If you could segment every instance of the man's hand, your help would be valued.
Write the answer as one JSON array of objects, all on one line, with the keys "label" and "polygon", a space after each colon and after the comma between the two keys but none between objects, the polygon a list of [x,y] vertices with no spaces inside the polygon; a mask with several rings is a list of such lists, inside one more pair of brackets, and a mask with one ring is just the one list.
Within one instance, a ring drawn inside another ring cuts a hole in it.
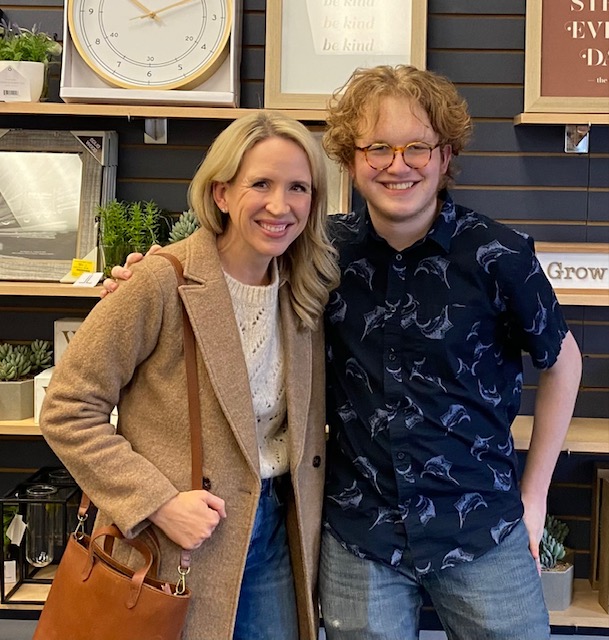
[{"label": "man's hand", "polygon": [[222,518],[226,518],[225,504],[224,500],[204,490],[191,490],[193,491],[182,492],[167,502],[148,518],[160,528],[175,543],[187,551],[198,548],[212,535]]},{"label": "man's hand", "polygon": [[[142,260],[145,256],[138,252],[128,255],[124,266],[114,266],[111,272],[112,278],[107,278],[102,282],[103,287],[100,293],[100,297],[103,298],[110,293],[114,292],[118,287],[121,281],[128,280],[132,274],[130,267]],[[151,255],[161,250],[163,248],[159,245],[152,245],[145,255]]]},{"label": "man's hand", "polygon": [[538,501],[529,499],[527,495],[522,495],[522,500],[524,507],[524,512],[523,519],[529,535],[529,546],[531,554],[536,564],[538,573],[541,574],[541,568],[539,547],[543,532],[545,523],[546,511],[546,506],[545,502],[538,503]]}]

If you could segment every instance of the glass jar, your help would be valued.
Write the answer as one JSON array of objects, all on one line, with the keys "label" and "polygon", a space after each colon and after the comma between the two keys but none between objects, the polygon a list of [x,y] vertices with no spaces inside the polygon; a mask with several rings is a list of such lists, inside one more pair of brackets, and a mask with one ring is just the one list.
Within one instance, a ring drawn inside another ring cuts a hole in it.
[{"label": "glass jar", "polygon": [[26,507],[26,521],[27,527],[25,553],[27,561],[33,566],[39,568],[47,566],[53,561],[55,545],[59,535],[59,504],[52,502],[57,496],[57,488],[46,484],[38,484],[27,488],[26,492],[28,500]]}]

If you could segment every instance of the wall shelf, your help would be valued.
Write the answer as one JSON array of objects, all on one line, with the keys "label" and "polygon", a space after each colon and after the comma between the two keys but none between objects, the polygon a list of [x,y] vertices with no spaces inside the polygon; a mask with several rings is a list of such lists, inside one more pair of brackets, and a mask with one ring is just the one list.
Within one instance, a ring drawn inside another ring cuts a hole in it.
[{"label": "wall shelf", "polygon": [[554,291],[557,298],[561,305],[584,306],[609,306],[609,290],[587,290],[581,289],[561,290],[559,289]]},{"label": "wall shelf", "polygon": [[[573,453],[590,453],[609,454],[609,418],[589,418],[573,417],[561,450]],[[533,416],[517,416],[512,426],[512,432],[515,448],[519,450],[528,450],[532,430]]]},{"label": "wall shelf", "polygon": [[[241,108],[226,108],[179,106],[146,105],[102,104],[60,103],[48,102],[30,103],[7,102],[0,104],[0,115],[37,115],[125,117],[129,119],[134,118],[157,119],[169,118],[221,120],[233,120],[250,113],[256,110]],[[326,110],[300,109],[277,110],[301,121],[325,122]]]},{"label": "wall shelf", "polygon": [[589,580],[584,579],[575,579],[573,599],[571,606],[563,611],[550,611],[550,623],[554,626],[570,626],[603,629],[609,629],[609,615],[600,605],[598,601],[598,591],[592,590]]},{"label": "wall shelf", "polygon": [[101,290],[101,286],[93,287],[75,287],[70,284],[39,282],[5,281],[0,281],[0,296],[31,296],[64,297],[98,298]]},{"label": "wall shelf", "polygon": [[514,125],[529,124],[562,125],[581,125],[585,124],[600,125],[609,125],[609,113],[548,113],[522,112],[514,118]]}]

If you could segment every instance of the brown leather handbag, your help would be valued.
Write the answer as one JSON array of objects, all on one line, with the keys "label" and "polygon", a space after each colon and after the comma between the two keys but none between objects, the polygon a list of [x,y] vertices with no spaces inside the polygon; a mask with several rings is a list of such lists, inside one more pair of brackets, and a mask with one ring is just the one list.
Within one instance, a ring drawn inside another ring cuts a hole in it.
[{"label": "brown leather handbag", "polygon": [[[131,540],[125,538],[115,525],[96,529],[90,537],[83,532],[90,502],[84,494],[79,511],[79,526],[70,536],[32,640],[179,640],[185,621],[191,594],[184,581],[190,569],[190,552],[183,550],[178,570],[179,578],[176,584],[159,581],[156,576],[159,559],[158,542],[153,532]],[[192,483],[194,490],[202,487],[202,453],[200,411],[196,365],[194,336],[185,308],[182,306],[192,452]],[[142,554],[143,563],[136,571],[112,557],[113,542],[118,538]],[[181,264],[173,255],[157,254],[169,259],[175,268],[179,286],[184,283]]]}]

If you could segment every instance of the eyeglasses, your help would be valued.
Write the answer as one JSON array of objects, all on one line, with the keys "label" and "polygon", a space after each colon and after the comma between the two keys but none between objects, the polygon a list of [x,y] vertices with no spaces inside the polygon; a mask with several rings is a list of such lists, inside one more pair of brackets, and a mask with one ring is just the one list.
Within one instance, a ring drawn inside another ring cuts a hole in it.
[{"label": "eyeglasses", "polygon": [[396,152],[401,152],[405,164],[414,169],[420,169],[426,166],[430,161],[433,150],[438,147],[441,143],[432,146],[426,143],[420,142],[413,142],[403,146],[392,146],[385,143],[374,143],[365,147],[355,147],[357,150],[362,151],[369,166],[376,170],[383,170],[389,167],[394,161]]}]

